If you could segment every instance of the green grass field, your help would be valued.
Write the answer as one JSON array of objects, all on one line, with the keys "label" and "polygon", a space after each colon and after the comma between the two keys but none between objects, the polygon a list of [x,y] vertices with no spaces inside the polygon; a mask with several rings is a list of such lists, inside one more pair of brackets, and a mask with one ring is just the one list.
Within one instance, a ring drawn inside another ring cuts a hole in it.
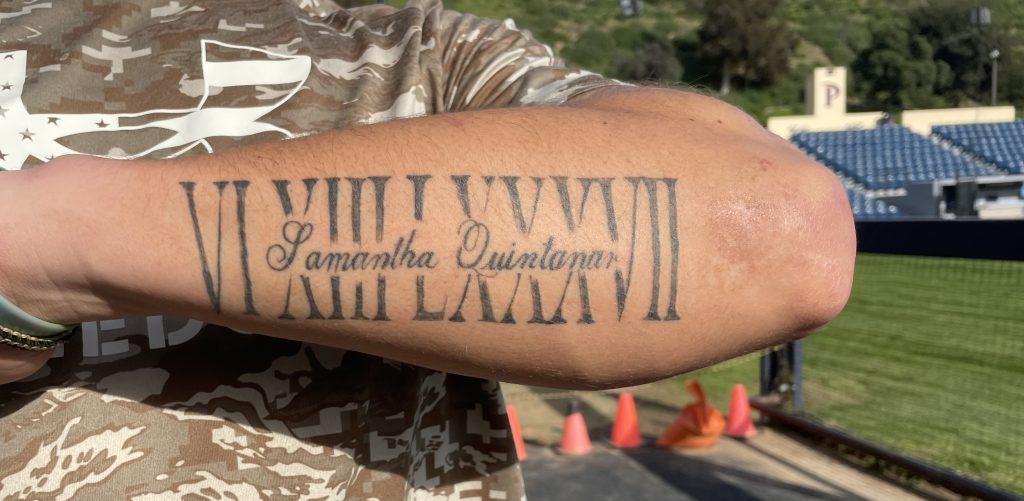
[{"label": "green grass field", "polygon": [[[1024,263],[864,254],[858,257],[853,295],[846,310],[828,327],[805,341],[805,410],[813,417],[874,441],[1012,491],[1024,492]],[[746,357],[701,371],[688,377],[699,377],[720,409],[726,410],[729,387],[736,382],[744,382],[752,392],[757,390],[757,358]]]}]

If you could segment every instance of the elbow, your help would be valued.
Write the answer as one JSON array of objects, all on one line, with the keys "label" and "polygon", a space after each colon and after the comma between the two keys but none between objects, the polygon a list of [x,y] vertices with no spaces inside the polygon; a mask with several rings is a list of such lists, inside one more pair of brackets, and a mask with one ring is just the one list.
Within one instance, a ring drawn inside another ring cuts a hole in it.
[{"label": "elbow", "polygon": [[800,220],[797,224],[793,240],[799,242],[784,272],[788,277],[789,298],[788,302],[789,340],[802,337],[823,327],[842,312],[851,294],[856,253],[856,239],[853,218],[844,187],[835,175],[819,164],[812,162],[806,167],[814,172],[807,179],[806,202],[796,215]]},{"label": "elbow", "polygon": [[583,391],[594,391],[607,390],[630,387],[657,381],[674,375],[683,372],[677,368],[657,370],[652,371],[652,367],[649,363],[639,368],[635,360],[622,359],[617,361],[583,362],[574,364],[567,373],[560,374],[557,379],[540,382],[540,385],[570,390]]},{"label": "elbow", "polygon": [[607,390],[635,386],[655,381],[697,368],[695,365],[680,366],[675,353],[671,350],[654,349],[650,342],[657,342],[658,336],[646,336],[635,325],[626,327],[595,332],[580,332],[552,339],[546,352],[554,357],[546,365],[554,370],[538,370],[537,364],[529,367],[528,376],[518,378],[513,382],[569,390],[588,391]]},{"label": "elbow", "polygon": [[[663,333],[628,325],[602,335],[588,333],[587,342],[580,342],[577,336],[565,336],[562,344],[550,346],[562,363],[558,374],[550,374],[540,384],[578,390],[597,390],[635,386],[704,367],[749,352],[801,338],[821,328],[840,314],[850,297],[856,253],[856,240],[852,215],[844,188],[838,178],[825,168],[805,158],[790,158],[785,184],[794,188],[783,203],[758,205],[757,214],[746,213],[743,236],[736,237],[738,244],[728,255],[717,255],[726,265],[707,268],[741,270],[733,281],[714,275],[707,276],[708,283],[718,284],[716,293],[683,316],[689,321]],[[717,229],[738,229],[735,224],[718,224]]]}]

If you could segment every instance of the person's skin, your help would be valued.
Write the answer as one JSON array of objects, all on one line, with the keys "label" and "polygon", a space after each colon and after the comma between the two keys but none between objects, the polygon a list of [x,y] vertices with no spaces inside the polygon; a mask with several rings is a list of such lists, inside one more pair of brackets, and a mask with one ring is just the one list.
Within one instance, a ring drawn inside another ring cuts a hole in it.
[{"label": "person's skin", "polygon": [[[507,381],[575,388],[616,387],[660,379],[807,334],[837,315],[849,296],[855,251],[852,217],[842,187],[834,175],[736,109],[709,98],[673,90],[639,89],[594,93],[563,106],[500,109],[429,116],[171,160],[118,161],[86,157],[62,157],[31,170],[0,173],[0,292],[35,316],[64,323],[157,313],[186,316],[243,330],[345,348],[445,371]],[[0,349],[0,381],[30,375],[48,355]],[[513,270],[486,268],[492,252],[509,252],[514,246]],[[398,257],[382,268],[381,254],[399,245]],[[352,220],[353,193],[359,192],[359,225]],[[338,269],[355,257],[358,270]],[[355,295],[362,288],[361,316]]]}]

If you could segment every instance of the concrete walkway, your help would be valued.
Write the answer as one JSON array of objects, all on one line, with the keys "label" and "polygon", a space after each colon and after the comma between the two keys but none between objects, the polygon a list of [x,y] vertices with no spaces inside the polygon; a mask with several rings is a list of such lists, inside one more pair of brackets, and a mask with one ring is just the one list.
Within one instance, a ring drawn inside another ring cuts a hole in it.
[{"label": "concrete walkway", "polygon": [[670,451],[648,446],[630,450],[618,450],[602,442],[596,444],[593,453],[582,457],[568,457],[557,454],[552,447],[528,445],[528,456],[523,465],[528,497],[531,501],[578,500],[728,500],[736,499],[803,500],[877,499],[882,500],[919,499],[919,497],[881,479],[863,473],[807,448],[772,430],[763,430],[761,435],[746,443],[725,438],[709,449],[700,451]]},{"label": "concrete walkway", "polygon": [[[628,500],[815,499],[921,499],[922,492],[913,493],[868,472],[850,465],[782,433],[768,428],[761,428],[758,436],[746,441],[722,437],[711,448],[700,450],[665,450],[649,445],[679,409],[640,399],[641,431],[650,443],[639,448],[620,450],[606,444],[616,403],[614,393],[587,392],[567,394],[545,390],[505,385],[506,400],[516,406],[528,446],[528,457],[522,462],[529,499],[533,501],[562,500]],[[593,453],[580,457],[561,456],[553,450],[559,439],[565,405],[573,396],[579,400],[595,447]],[[930,488],[924,495],[931,499],[948,497]]]}]

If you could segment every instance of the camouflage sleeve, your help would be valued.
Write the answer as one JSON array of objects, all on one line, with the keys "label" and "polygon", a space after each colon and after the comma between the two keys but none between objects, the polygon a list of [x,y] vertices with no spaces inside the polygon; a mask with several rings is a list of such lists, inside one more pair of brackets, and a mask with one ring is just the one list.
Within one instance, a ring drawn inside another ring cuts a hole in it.
[{"label": "camouflage sleeve", "polygon": [[444,76],[443,87],[444,111],[452,111],[537,104],[559,104],[578,95],[600,88],[625,84],[585,70],[567,68],[562,60],[554,55],[550,47],[535,40],[529,32],[518,29],[512,20],[498,21],[445,10],[441,15],[439,38]]},{"label": "camouflage sleeve", "polygon": [[292,0],[292,3],[312,17],[321,18],[325,17],[341,9],[339,5],[332,0]]}]

